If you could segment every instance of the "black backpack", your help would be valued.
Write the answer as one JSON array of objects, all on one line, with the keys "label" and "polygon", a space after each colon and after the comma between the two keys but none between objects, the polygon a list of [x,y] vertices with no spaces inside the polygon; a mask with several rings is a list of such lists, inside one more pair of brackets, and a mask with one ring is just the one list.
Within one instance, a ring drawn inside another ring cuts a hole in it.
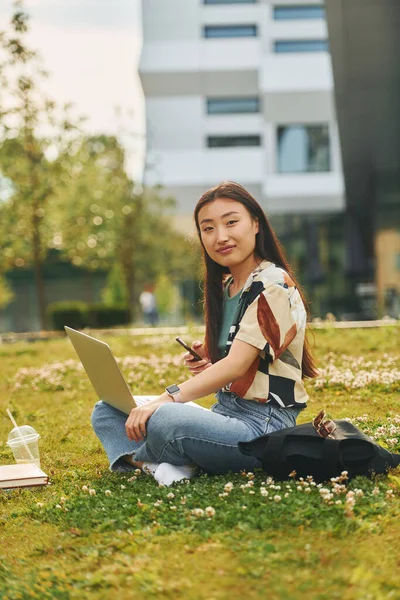
[{"label": "black backpack", "polygon": [[386,472],[390,468],[394,468],[400,464],[400,455],[392,453],[376,443],[350,422],[343,420],[337,420],[334,437],[324,438],[319,435],[311,422],[273,432],[255,439],[249,442],[239,442],[238,446],[242,453],[258,458],[261,462],[263,470],[276,479],[286,480],[292,472],[296,470],[296,476],[305,478],[310,475],[317,481],[326,481],[333,477],[339,476],[342,471],[347,471],[349,480],[358,475],[369,476]]}]

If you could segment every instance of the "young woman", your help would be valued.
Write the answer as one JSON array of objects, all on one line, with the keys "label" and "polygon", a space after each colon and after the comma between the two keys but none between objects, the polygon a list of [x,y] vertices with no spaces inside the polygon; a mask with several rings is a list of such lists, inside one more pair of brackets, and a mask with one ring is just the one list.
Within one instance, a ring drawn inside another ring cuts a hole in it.
[{"label": "young woman", "polygon": [[[280,245],[261,207],[245,188],[233,182],[225,182],[204,193],[196,205],[194,216],[205,260],[205,317],[206,325],[205,346],[196,341],[193,346],[204,360],[194,361],[188,352],[183,359],[193,376],[178,386],[172,382],[163,393],[146,404],[132,410],[129,416],[102,402],[96,404],[92,417],[92,424],[107,453],[111,470],[128,470],[140,467],[167,483],[190,476],[194,465],[209,473],[250,470],[260,466],[258,459],[241,454],[237,444],[276,430],[295,425],[300,410],[306,406],[307,396],[303,383],[304,377],[315,377],[316,369],[305,337],[307,316],[304,299]],[[216,402],[208,412],[185,404],[216,392]]]}]

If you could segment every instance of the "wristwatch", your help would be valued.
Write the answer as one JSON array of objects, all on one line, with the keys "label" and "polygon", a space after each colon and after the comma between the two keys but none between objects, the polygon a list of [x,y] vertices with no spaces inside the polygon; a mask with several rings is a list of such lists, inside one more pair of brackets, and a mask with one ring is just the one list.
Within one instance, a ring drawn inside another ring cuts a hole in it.
[{"label": "wristwatch", "polygon": [[167,386],[165,389],[166,393],[170,396],[171,396],[174,402],[183,402],[181,391],[178,385],[174,384],[173,385]]}]

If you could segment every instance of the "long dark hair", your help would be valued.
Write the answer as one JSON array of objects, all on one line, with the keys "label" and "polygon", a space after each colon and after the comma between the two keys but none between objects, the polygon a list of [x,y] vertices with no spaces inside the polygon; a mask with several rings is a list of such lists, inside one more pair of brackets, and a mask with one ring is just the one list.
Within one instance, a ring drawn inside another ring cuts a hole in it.
[{"label": "long dark hair", "polygon": [[[206,251],[202,242],[198,216],[201,209],[207,204],[219,198],[231,199],[241,203],[248,211],[251,217],[259,222],[259,230],[256,236],[255,254],[261,258],[269,261],[284,269],[289,275],[298,289],[309,316],[308,304],[303,293],[296,280],[286,256],[285,252],[270,224],[262,208],[246,189],[238,183],[227,181],[205,192],[198,201],[194,213],[197,231],[201,242],[205,266],[204,289],[204,303],[206,332],[205,343],[207,354],[212,362],[217,362],[220,358],[218,347],[218,341],[222,322],[223,304],[223,283],[230,269],[220,265],[210,258]],[[317,375],[314,359],[310,350],[307,338],[305,337],[302,361],[302,377],[312,378]]]}]

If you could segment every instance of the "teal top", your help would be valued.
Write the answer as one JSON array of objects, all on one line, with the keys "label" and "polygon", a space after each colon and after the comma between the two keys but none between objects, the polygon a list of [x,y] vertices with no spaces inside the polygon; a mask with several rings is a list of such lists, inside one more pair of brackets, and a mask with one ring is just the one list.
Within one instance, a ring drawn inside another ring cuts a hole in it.
[{"label": "teal top", "polygon": [[222,325],[219,338],[218,347],[221,356],[223,357],[224,355],[229,333],[230,328],[232,325],[235,314],[239,303],[241,291],[232,297],[229,297],[229,285],[226,285],[224,289],[223,296],[223,316]]}]

